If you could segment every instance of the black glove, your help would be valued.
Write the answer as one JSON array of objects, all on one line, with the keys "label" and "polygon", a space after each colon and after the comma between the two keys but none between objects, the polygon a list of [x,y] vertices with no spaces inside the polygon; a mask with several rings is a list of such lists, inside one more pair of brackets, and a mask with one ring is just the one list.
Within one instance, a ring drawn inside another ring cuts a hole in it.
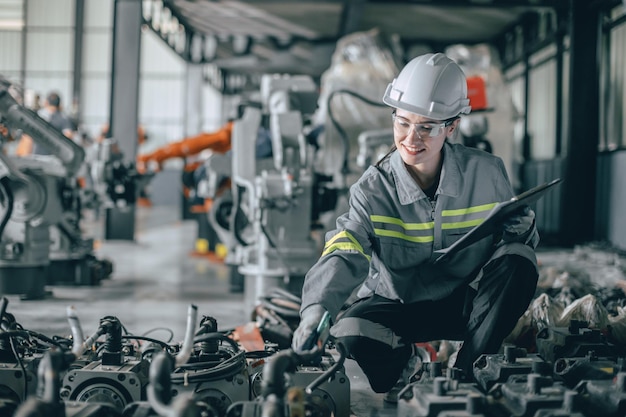
[{"label": "black glove", "polygon": [[510,216],[503,221],[503,241],[524,241],[527,236],[534,226],[535,220],[535,212],[528,206],[524,206],[510,215]]},{"label": "black glove", "polygon": [[301,312],[301,320],[298,327],[294,332],[292,343],[292,349],[296,352],[305,352],[308,350],[315,350],[308,346],[308,348],[303,345],[310,339],[316,330],[326,311],[326,309],[320,304],[314,304],[309,306]]}]

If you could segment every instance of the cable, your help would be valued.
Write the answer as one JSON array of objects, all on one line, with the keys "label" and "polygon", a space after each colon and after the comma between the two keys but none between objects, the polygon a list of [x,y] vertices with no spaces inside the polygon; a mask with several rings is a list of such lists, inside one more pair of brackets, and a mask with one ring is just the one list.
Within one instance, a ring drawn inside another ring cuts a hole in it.
[{"label": "cable", "polygon": [[218,365],[210,369],[197,371],[192,374],[186,372],[180,373],[175,372],[171,376],[173,383],[181,383],[186,382],[190,383],[195,382],[200,382],[213,381],[234,376],[240,372],[246,365],[244,351],[239,351],[230,358]]},{"label": "cable", "polygon": [[150,333],[161,330],[165,331],[169,333],[169,337],[167,341],[165,342],[169,343],[173,340],[174,336],[174,334],[173,330],[170,329],[165,327],[158,327],[151,329],[143,333],[142,336],[145,336],[149,334]]},{"label": "cable", "polygon": [[193,339],[194,344],[197,343],[214,340],[216,339],[221,341],[225,341],[230,344],[233,348],[235,352],[240,351],[239,345],[235,341],[221,333],[216,332],[212,333],[208,333],[197,336]]},{"label": "cable", "polygon": [[171,352],[173,350],[172,346],[165,342],[152,338],[144,336],[130,335],[123,335],[122,338],[124,340],[130,339],[133,340],[138,340],[145,341],[158,344],[166,349]]},{"label": "cable", "polygon": [[251,245],[242,236],[238,226],[239,222],[239,219],[245,218],[245,214],[241,207],[241,200],[245,187],[240,185],[236,185],[236,189],[233,195],[233,203],[234,211],[231,215],[230,222],[230,229],[233,233],[238,243],[245,247]]},{"label": "cable", "polygon": [[11,349],[23,373],[24,379],[24,396],[28,396],[28,377],[27,372],[22,359],[19,355],[17,350],[15,346],[13,337],[9,337],[9,341],[10,343]]},{"label": "cable", "polygon": [[344,129],[343,129],[335,118],[332,111],[331,102],[332,98],[337,94],[344,93],[355,97],[368,104],[379,107],[386,107],[386,104],[374,101],[354,91],[346,89],[340,89],[331,92],[327,99],[327,109],[329,117],[333,125],[341,137],[344,146],[343,153],[343,157],[342,174],[349,174],[349,158],[350,146],[348,137]]},{"label": "cable", "polygon": [[11,217],[13,209],[14,203],[14,197],[10,185],[10,181],[7,177],[3,177],[0,181],[0,189],[3,195],[6,199],[6,211],[0,223],[0,237],[1,237],[7,224]]}]

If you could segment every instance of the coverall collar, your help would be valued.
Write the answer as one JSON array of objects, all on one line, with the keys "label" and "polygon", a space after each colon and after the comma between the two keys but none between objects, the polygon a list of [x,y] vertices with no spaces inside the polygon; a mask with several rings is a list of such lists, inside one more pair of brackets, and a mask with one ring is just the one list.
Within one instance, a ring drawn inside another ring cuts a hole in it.
[{"label": "coverall collar", "polygon": [[[406,205],[414,203],[420,199],[427,198],[425,194],[411,176],[406,168],[399,152],[395,151],[391,156],[390,159],[391,170],[396,180],[396,187],[400,203]],[[454,156],[454,152],[452,147],[447,140],[442,149],[444,154],[444,158],[439,185],[436,194],[444,194],[453,197],[459,196],[463,181],[458,164]]]}]

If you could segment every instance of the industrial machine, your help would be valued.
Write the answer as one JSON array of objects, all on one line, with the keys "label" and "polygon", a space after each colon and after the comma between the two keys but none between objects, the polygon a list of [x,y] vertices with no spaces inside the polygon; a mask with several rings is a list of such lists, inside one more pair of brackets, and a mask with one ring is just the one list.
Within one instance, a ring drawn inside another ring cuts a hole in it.
[{"label": "industrial machine", "polygon": [[93,254],[93,241],[82,238],[79,224],[81,217],[81,189],[77,176],[83,162],[85,154],[83,149],[54,128],[32,111],[20,105],[10,93],[10,83],[2,81],[0,85],[0,123],[12,129],[18,129],[49,150],[51,155],[35,155],[18,158],[0,154],[2,222],[0,222],[0,294],[19,294],[26,298],[37,299],[45,296],[45,285],[59,282],[85,284],[95,284],[109,275],[112,269],[111,262],[97,260]]},{"label": "industrial machine", "polygon": [[51,155],[31,155],[16,157],[0,154],[0,204],[2,219],[0,223],[0,294],[20,294],[24,299],[36,299],[46,296],[45,285],[96,285],[111,275],[113,268],[112,262],[106,259],[97,259],[93,252],[93,239],[84,237],[80,225],[83,216],[82,209],[88,207],[123,207],[135,203],[140,189],[151,179],[152,175],[139,173],[133,164],[125,163],[113,139],[104,139],[86,154],[84,149],[58,131],[34,112],[20,105],[11,93],[11,83],[0,79],[0,126],[29,135],[34,141],[47,149]]},{"label": "industrial machine", "polygon": [[[194,254],[211,256],[219,253],[216,259],[221,259],[224,255],[218,238],[208,219],[207,213],[212,204],[213,198],[220,195],[222,191],[229,188],[230,184],[228,174],[219,169],[220,175],[212,171],[214,177],[208,178],[204,174],[203,160],[191,162],[186,160],[183,175],[183,219],[190,215],[198,221],[198,235]],[[233,122],[228,122],[215,132],[204,132],[193,136],[187,137],[180,141],[168,144],[149,153],[137,156],[137,167],[140,172],[158,172],[164,162],[172,158],[188,158],[197,155],[203,151],[211,150],[210,158],[222,156],[231,149],[231,137]],[[206,187],[209,182],[215,189],[210,190],[198,191],[199,187]]]},{"label": "industrial machine", "polygon": [[[221,241],[228,245],[229,250],[226,263],[235,267],[244,278],[244,308],[251,314],[260,297],[273,288],[285,288],[297,294],[301,291],[302,279],[319,255],[319,249],[311,234],[316,215],[327,207],[333,207],[337,196],[323,187],[323,183],[314,171],[314,149],[304,133],[306,126],[317,107],[318,89],[312,78],[305,76],[267,75],[261,79],[261,102],[242,107],[240,118],[234,121],[232,133],[231,168],[232,195],[216,199],[209,215]],[[205,163],[206,173],[223,174],[217,170],[229,167],[219,158]],[[269,146],[272,151],[262,158],[259,154]]]}]

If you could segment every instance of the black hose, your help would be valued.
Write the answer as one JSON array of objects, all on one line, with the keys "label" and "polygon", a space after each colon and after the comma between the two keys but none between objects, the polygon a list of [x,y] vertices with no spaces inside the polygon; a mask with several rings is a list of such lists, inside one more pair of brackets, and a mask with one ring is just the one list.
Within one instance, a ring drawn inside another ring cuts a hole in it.
[{"label": "black hose", "polygon": [[271,395],[275,395],[278,398],[283,398],[286,391],[286,387],[285,372],[292,371],[301,363],[300,357],[291,349],[287,349],[279,352],[272,356],[265,366],[263,370],[261,393],[264,399]]},{"label": "black hose", "polygon": [[179,373],[175,372],[171,374],[171,379],[173,383],[189,383],[214,381],[232,377],[241,372],[246,367],[245,355],[245,351],[240,351],[228,359],[212,368],[198,371],[191,373]]},{"label": "black hose", "polygon": [[236,189],[233,195],[233,204],[234,210],[231,215],[230,222],[230,229],[233,233],[238,243],[245,247],[251,244],[245,240],[241,234],[241,231],[238,226],[240,225],[239,219],[246,216],[241,208],[241,200],[245,187],[236,184]]},{"label": "black hose", "polygon": [[215,340],[224,341],[230,344],[233,348],[236,353],[240,350],[239,345],[235,341],[221,333],[216,332],[214,333],[210,333],[202,334],[198,336],[194,337],[194,344],[197,343]]},{"label": "black hose", "polygon": [[305,392],[310,395],[319,386],[330,378],[342,367],[345,360],[347,356],[347,350],[343,344],[337,342],[337,349],[340,355],[338,360],[326,371],[313,381],[305,388]]},{"label": "black hose", "polygon": [[[3,317],[6,312],[6,311],[8,304],[8,300],[6,297],[2,297],[2,299],[0,303],[0,322],[1,322]],[[1,232],[0,234],[1,236]]]},{"label": "black hose", "polygon": [[169,351],[173,349],[172,346],[167,343],[160,340],[144,336],[132,335],[124,335],[120,338],[123,340],[136,340],[145,341],[157,344]]},{"label": "black hose", "polygon": [[354,91],[346,89],[340,89],[331,92],[327,99],[327,109],[330,120],[340,136],[343,144],[343,153],[342,174],[349,174],[349,156],[350,148],[349,139],[344,129],[343,129],[335,118],[332,111],[331,102],[332,98],[337,94],[343,93],[351,95],[370,105],[380,107],[386,107],[387,105],[383,103],[371,100],[360,94]]},{"label": "black hose", "polygon": [[13,209],[14,203],[14,197],[10,185],[10,181],[7,177],[3,177],[0,181],[0,189],[2,193],[6,200],[6,211],[0,223],[0,239],[7,224],[11,217]]}]

